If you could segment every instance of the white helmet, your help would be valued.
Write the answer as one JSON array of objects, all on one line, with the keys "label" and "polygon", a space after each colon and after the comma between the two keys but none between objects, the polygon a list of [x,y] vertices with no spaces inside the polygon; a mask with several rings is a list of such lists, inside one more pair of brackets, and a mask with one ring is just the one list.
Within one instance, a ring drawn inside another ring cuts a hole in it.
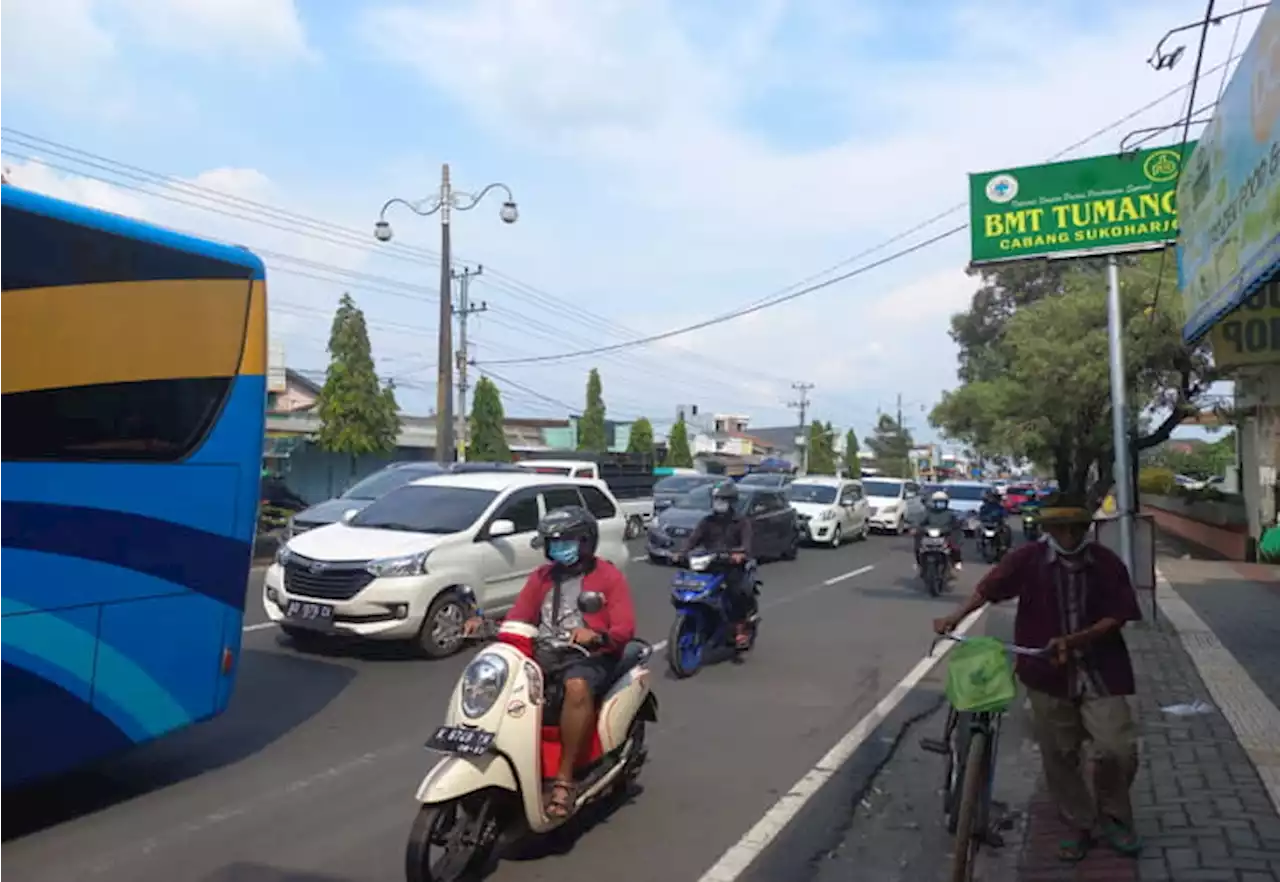
[{"label": "white helmet", "polygon": [[930,507],[936,510],[943,510],[949,506],[949,496],[944,490],[937,490],[930,495],[929,499]]}]

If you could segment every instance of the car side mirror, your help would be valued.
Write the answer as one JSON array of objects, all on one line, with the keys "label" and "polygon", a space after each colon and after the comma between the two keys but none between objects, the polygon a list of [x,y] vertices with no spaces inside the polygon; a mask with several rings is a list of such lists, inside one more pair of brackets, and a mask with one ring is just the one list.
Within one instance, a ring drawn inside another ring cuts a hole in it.
[{"label": "car side mirror", "polygon": [[512,535],[516,532],[515,523],[508,519],[496,519],[490,526],[488,532],[490,538],[495,538]]},{"label": "car side mirror", "polygon": [[578,606],[580,611],[586,614],[595,614],[599,612],[604,608],[605,602],[603,594],[592,591],[580,593],[578,601]]},{"label": "car side mirror", "polygon": [[544,547],[545,543],[541,535],[535,535],[530,541],[530,547],[534,549],[539,550]]},{"label": "car side mirror", "polygon": [[344,511],[341,517],[341,522],[345,524],[350,523],[359,512],[359,509],[349,509]]}]

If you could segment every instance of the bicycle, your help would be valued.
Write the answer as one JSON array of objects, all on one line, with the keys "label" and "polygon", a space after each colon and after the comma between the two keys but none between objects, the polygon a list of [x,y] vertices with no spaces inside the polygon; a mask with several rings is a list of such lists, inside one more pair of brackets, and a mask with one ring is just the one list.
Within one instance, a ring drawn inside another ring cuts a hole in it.
[{"label": "bicycle", "polygon": [[[948,832],[954,836],[956,843],[952,858],[951,882],[971,882],[975,857],[981,844],[998,849],[1004,844],[999,834],[990,829],[990,810],[1001,725],[1006,707],[975,711],[957,709],[953,704],[949,709],[942,739],[921,738],[921,749],[946,757],[942,803]],[[1023,647],[1004,641],[999,641],[1009,653],[1041,657],[1049,650]],[[946,639],[963,644],[974,638],[948,634],[935,639],[930,647],[930,654],[941,640]]]}]

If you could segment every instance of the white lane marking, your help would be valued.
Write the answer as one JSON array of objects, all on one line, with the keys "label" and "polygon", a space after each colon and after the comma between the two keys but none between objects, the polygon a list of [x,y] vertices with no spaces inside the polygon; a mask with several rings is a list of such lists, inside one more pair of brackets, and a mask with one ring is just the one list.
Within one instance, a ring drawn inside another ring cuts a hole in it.
[{"label": "white lane marking", "polygon": [[822,583],[826,586],[830,586],[854,577],[861,575],[874,569],[874,565],[867,565],[843,574],[827,579]]},{"label": "white lane marking", "polygon": [[241,630],[245,633],[266,629],[274,626],[276,623],[268,621],[268,622],[259,623],[242,627],[244,628]]},{"label": "white lane marking", "polygon": [[[861,720],[803,777],[785,793],[743,837],[726,851],[716,863],[699,878],[698,882],[735,882],[773,841],[825,783],[833,777],[872,733],[946,654],[955,643],[944,641],[929,655],[925,657]],[[986,609],[981,609],[967,616],[954,631],[958,635],[964,635],[981,616]]]},{"label": "white lane marking", "polygon": [[648,559],[648,554],[643,554],[641,555],[633,556],[630,560],[633,562],[643,561]]}]

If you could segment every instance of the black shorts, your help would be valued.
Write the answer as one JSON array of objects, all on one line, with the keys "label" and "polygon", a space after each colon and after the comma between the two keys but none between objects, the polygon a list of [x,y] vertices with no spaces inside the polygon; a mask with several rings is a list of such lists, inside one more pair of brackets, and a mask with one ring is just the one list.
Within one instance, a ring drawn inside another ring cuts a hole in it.
[{"label": "black shorts", "polygon": [[612,683],[614,674],[617,668],[618,660],[615,656],[607,654],[597,654],[574,662],[562,671],[561,677],[562,681],[580,679],[585,681],[594,697],[601,698]]}]

